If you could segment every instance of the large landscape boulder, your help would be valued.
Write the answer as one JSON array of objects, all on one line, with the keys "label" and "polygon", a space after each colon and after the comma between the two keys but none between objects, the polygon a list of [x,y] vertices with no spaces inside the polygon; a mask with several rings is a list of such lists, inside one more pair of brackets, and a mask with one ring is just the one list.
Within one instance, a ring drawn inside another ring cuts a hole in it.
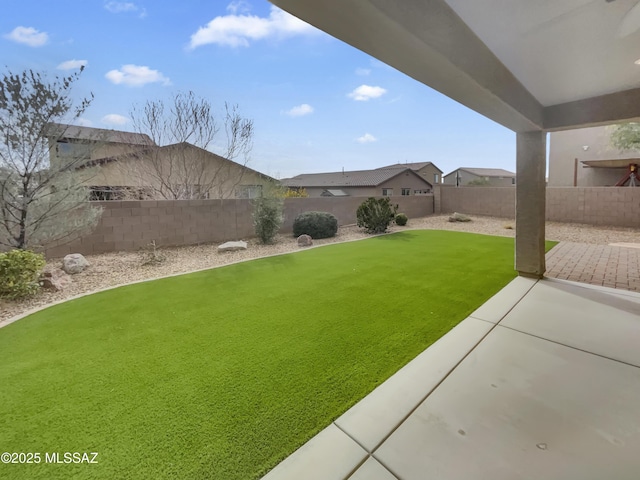
[{"label": "large landscape boulder", "polygon": [[218,246],[218,252],[226,252],[242,250],[247,250],[247,242],[243,241],[230,241]]},{"label": "large landscape boulder", "polygon": [[90,264],[83,255],[75,253],[67,255],[63,258],[62,269],[68,274],[75,274],[80,273],[86,269]]},{"label": "large landscape boulder", "polygon": [[313,245],[313,241],[311,236],[304,234],[300,235],[297,239],[297,243],[299,247],[304,247],[311,246]]},{"label": "large landscape boulder", "polygon": [[469,222],[473,219],[465,215],[460,213],[454,212],[449,218],[449,222]]},{"label": "large landscape boulder", "polygon": [[60,291],[65,289],[71,282],[71,279],[62,269],[56,268],[51,269],[43,271],[40,277],[39,282],[43,288],[48,289],[55,291]]}]

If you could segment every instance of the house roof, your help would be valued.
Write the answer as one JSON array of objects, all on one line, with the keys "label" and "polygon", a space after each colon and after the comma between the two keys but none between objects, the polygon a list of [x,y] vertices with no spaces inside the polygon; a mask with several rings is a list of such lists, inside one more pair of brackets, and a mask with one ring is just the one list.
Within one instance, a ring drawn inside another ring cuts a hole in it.
[{"label": "house roof", "polygon": [[281,180],[283,185],[291,187],[322,187],[327,188],[334,187],[338,188],[349,187],[372,187],[377,186],[391,179],[404,172],[409,172],[428,184],[423,178],[416,174],[413,170],[402,165],[380,169],[324,173],[303,174],[287,179]]},{"label": "house roof", "polygon": [[48,136],[57,139],[58,141],[73,140],[87,140],[96,142],[117,143],[142,146],[154,146],[155,142],[146,134],[122,131],[80,126],[55,123],[48,124]]},{"label": "house roof", "polygon": [[401,163],[386,166],[378,168],[378,170],[391,168],[402,167],[406,167],[411,169],[415,171],[418,171],[427,166],[431,165],[437,170],[442,173],[442,171],[436,165],[431,162],[414,162],[410,163],[399,164]]},{"label": "house roof", "polygon": [[477,176],[488,177],[514,177],[517,175],[514,173],[503,169],[487,168],[469,168],[461,167],[444,176],[446,177],[453,174],[457,171],[465,171],[472,174]]},{"label": "house roof", "polygon": [[154,151],[164,151],[179,148],[186,148],[199,150],[207,155],[220,159],[224,161],[233,163],[270,181],[277,182],[274,178],[255,170],[209,151],[186,142],[181,142],[160,147],[156,146],[151,146],[120,155],[90,160],[76,167],[77,170],[119,161],[125,161],[142,158]]}]

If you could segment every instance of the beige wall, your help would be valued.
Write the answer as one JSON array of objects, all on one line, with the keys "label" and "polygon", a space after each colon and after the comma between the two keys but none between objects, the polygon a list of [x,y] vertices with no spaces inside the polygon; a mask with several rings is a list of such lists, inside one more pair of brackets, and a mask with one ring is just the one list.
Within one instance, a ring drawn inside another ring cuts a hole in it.
[{"label": "beige wall", "polygon": [[[622,187],[547,187],[546,192],[546,220],[551,221],[609,226],[640,228],[640,188]],[[441,211],[445,213],[458,212],[475,215],[485,215],[515,219],[515,189],[486,187],[481,189],[470,187],[442,187],[440,191]]]},{"label": "beige wall", "polygon": [[178,184],[186,183],[203,185],[214,184],[209,191],[210,198],[235,198],[236,189],[240,186],[247,185],[266,185],[268,180],[254,171],[234,162],[229,161],[198,148],[187,148],[183,154],[176,156],[175,152],[180,149],[169,150],[165,149],[159,150],[153,160],[148,156],[140,158],[131,158],[110,162],[88,169],[80,170],[82,177],[82,184],[89,186],[121,186],[143,188],[147,187],[160,188],[159,175],[171,183]]},{"label": "beige wall", "polygon": [[[229,240],[247,239],[255,236],[252,215],[252,204],[250,200],[231,199],[227,200],[181,200],[93,202],[105,209],[97,228],[91,234],[66,245],[51,246],[44,251],[49,258],[59,257],[71,253],[93,254],[115,251],[135,251],[155,240],[159,247],[205,243],[219,243]],[[307,211],[329,211],[337,217],[340,225],[356,223],[356,210],[364,198],[353,197],[339,198],[293,198],[285,200],[284,221],[282,232],[291,232],[293,221],[298,214]],[[410,218],[422,217],[433,213],[433,196],[394,197],[394,204],[399,204],[399,212],[405,213]]]},{"label": "beige wall", "polygon": [[[577,186],[613,186],[625,175],[625,169],[612,169],[590,168],[581,163],[584,160],[601,160],[623,158],[638,158],[639,152],[621,151],[610,146],[609,139],[612,127],[595,127],[550,133],[549,168],[549,180],[548,185],[556,187],[565,186],[574,186],[574,172],[577,172]],[[578,159],[577,169],[574,167]]]},{"label": "beige wall", "polygon": [[418,171],[415,172],[419,175],[432,185],[436,185],[436,182],[434,180],[434,175],[438,173],[439,179],[438,184],[442,183],[442,173],[432,164],[424,167]]},{"label": "beige wall", "polygon": [[[459,176],[460,180],[460,186],[468,186],[469,182],[485,178],[489,183],[485,186],[498,187],[510,187],[514,186],[512,177],[484,177],[473,174],[464,170],[460,170]],[[456,186],[456,176],[455,171],[445,177],[444,185]]]}]

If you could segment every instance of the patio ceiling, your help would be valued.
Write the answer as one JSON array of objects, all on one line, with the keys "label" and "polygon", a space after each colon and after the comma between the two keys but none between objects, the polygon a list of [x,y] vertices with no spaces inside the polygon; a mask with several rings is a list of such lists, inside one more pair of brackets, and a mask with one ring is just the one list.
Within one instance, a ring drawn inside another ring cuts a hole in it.
[{"label": "patio ceiling", "polygon": [[640,119],[640,65],[635,63],[640,57],[640,2],[636,0],[473,0],[270,0],[276,5],[317,27],[514,131],[558,130]]}]

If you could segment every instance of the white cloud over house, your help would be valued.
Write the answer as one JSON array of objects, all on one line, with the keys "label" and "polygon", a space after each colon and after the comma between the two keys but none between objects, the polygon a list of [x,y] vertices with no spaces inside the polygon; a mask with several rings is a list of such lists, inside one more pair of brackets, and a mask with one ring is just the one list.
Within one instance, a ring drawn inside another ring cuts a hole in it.
[{"label": "white cloud over house", "polygon": [[378,98],[387,93],[387,90],[381,87],[377,86],[371,86],[362,84],[347,95],[355,101],[369,101],[367,100]]},{"label": "white cloud over house", "polygon": [[33,47],[39,47],[48,43],[49,37],[46,32],[41,32],[32,27],[18,26],[9,33],[4,35],[3,37],[12,41]]},{"label": "white cloud over house", "polygon": [[117,114],[109,114],[102,117],[101,122],[108,125],[116,126],[120,126],[129,123],[130,119],[124,116]]},{"label": "white cloud over house", "polygon": [[72,59],[74,60],[70,60],[60,63],[56,68],[59,70],[73,70],[78,69],[87,65],[89,61],[85,60],[78,60]]},{"label": "white cloud over house", "polygon": [[157,70],[150,69],[148,66],[141,66],[130,64],[121,66],[121,68],[112,70],[106,73],[105,77],[113,83],[119,85],[119,84],[137,87],[152,83],[160,83],[166,86],[171,85],[170,79]]},{"label": "white cloud over house", "polygon": [[357,142],[362,144],[371,143],[378,141],[376,137],[369,133],[366,133],[360,137],[356,138]]},{"label": "white cloud over house", "polygon": [[242,2],[234,2],[228,8],[231,14],[214,18],[205,26],[200,28],[191,36],[189,46],[192,49],[209,44],[234,47],[248,47],[252,41],[263,40],[269,38],[284,38],[293,36],[313,34],[319,32],[317,29],[276,7],[272,6],[268,17],[261,17],[244,13],[240,14],[236,12],[247,10]]},{"label": "white cloud over house", "polygon": [[355,71],[356,74],[362,76],[366,76],[370,75],[371,71],[371,69],[361,68],[357,68]]},{"label": "white cloud over house", "polygon": [[308,104],[303,104],[296,106],[285,112],[286,115],[293,117],[298,117],[308,115],[314,112],[314,108]]},{"label": "white cloud over house", "polygon": [[137,13],[141,18],[146,16],[146,9],[134,3],[130,2],[109,1],[104,3],[104,8],[111,13],[117,14],[120,13]]}]

